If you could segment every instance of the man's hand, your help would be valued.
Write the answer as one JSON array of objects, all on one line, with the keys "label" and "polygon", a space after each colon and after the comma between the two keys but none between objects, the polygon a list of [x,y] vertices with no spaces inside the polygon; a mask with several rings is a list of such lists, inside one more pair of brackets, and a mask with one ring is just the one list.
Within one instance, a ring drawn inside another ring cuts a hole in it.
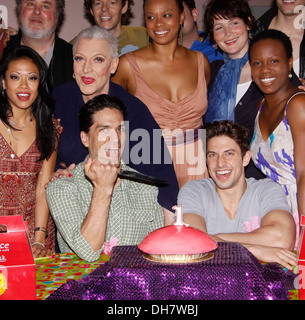
[{"label": "man's hand", "polygon": [[84,165],[85,174],[92,182],[95,187],[99,187],[103,189],[108,193],[112,194],[118,175],[120,169],[117,164],[112,164],[109,160],[102,163],[96,157],[93,161],[90,157]]},{"label": "man's hand", "polygon": [[[233,242],[237,242],[244,246],[259,260],[268,263],[277,263],[291,270],[293,266],[298,266],[298,259],[296,254],[284,248],[267,246],[256,244],[251,244],[240,241],[230,240]],[[218,234],[213,236],[212,236],[214,240],[218,242],[227,241],[221,238],[227,234]]]},{"label": "man's hand", "polygon": [[298,261],[297,256],[296,254],[288,250],[283,248],[273,247],[258,245],[243,244],[247,249],[253,253],[256,257],[258,259],[261,261],[268,263],[277,263],[291,270],[293,266],[297,266],[298,265]]},{"label": "man's hand", "polygon": [[109,162],[106,164],[102,164],[97,157],[94,159],[89,158],[84,164],[84,169],[86,176],[90,179],[94,186],[91,204],[89,210],[81,227],[81,234],[90,244],[94,251],[100,250],[105,240],[107,228],[108,215],[112,196],[115,186],[118,180],[118,174],[120,169],[117,164],[113,164]]}]

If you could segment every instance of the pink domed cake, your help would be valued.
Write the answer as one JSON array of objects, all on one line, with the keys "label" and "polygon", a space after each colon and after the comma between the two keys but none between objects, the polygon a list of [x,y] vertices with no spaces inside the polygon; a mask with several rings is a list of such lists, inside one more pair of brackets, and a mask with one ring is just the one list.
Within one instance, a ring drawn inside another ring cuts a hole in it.
[{"label": "pink domed cake", "polygon": [[163,227],[154,231],[147,235],[139,245],[138,248],[146,254],[146,258],[157,261],[168,261],[183,262],[194,261],[206,257],[208,253],[214,250],[218,247],[217,242],[212,239],[208,234],[197,229],[185,225],[182,220],[182,212],[181,207],[173,207],[176,209],[177,219],[176,223],[170,226]]}]

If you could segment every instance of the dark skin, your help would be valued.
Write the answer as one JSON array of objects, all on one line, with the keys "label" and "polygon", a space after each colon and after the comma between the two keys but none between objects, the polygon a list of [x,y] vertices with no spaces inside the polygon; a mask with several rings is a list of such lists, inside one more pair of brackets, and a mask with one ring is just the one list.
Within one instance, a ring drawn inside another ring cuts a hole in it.
[{"label": "dark skin", "polygon": [[[197,53],[178,44],[178,39],[180,31],[180,27],[183,23],[184,19],[184,12],[180,12],[180,10],[176,0],[146,0],[144,8],[144,14],[147,31],[151,39],[151,45],[132,52],[135,59],[147,84],[152,90],[165,99],[175,103],[184,99],[192,95],[196,89],[198,84],[198,62]],[[129,63],[125,55],[121,56],[118,69],[112,81],[118,84],[131,94],[135,96],[137,88],[137,84]],[[203,54],[204,60],[204,69],[206,83],[209,84],[211,71],[208,59]],[[165,220],[165,224],[171,224],[173,220],[173,216],[171,212],[167,212]],[[207,171],[205,171],[206,177],[208,177]]]},{"label": "dark skin", "polygon": [[[259,41],[253,45],[250,55],[252,76],[253,80],[263,92],[265,97],[259,118],[259,127],[265,142],[271,134],[277,127],[284,117],[285,108],[288,100],[294,94],[302,91],[293,85],[288,76],[292,67],[293,60],[287,56],[283,45],[281,41],[274,39],[265,39]],[[301,94],[296,96],[291,100],[287,109],[287,120],[290,126],[294,147],[294,162],[296,175],[297,191],[298,196],[297,200],[298,206],[299,216],[305,215],[305,161],[304,163],[305,153],[304,143],[305,135],[305,95]],[[261,81],[265,78],[265,82]]]},{"label": "dark skin", "polygon": [[[133,54],[146,81],[153,90],[163,97],[173,102],[179,101],[192,94],[195,90],[197,86],[198,70],[197,58],[196,53],[178,44],[178,38],[180,27],[184,19],[184,12],[180,13],[177,4],[175,0],[164,1],[158,0],[148,0],[145,5],[144,12],[147,30],[152,40],[150,46],[137,50]],[[130,93],[135,95],[136,89],[136,83],[133,75],[126,58],[122,55],[117,73],[111,80],[117,83]],[[205,56],[205,72],[207,84],[210,79],[210,64]],[[156,35],[155,31],[161,31],[165,32],[170,30],[166,35]],[[183,71],[188,69],[188,72]]]}]

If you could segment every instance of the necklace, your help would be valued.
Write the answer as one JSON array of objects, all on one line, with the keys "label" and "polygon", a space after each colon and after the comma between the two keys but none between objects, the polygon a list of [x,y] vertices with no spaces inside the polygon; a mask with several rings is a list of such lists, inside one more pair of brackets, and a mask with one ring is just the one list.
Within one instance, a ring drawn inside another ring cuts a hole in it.
[{"label": "necklace", "polygon": [[7,132],[9,140],[9,144],[12,152],[11,152],[10,156],[13,160],[15,158],[15,154],[13,152],[12,146],[12,142],[11,138],[12,134],[11,130],[8,126],[7,128]]},{"label": "necklace", "polygon": [[[20,126],[16,125],[15,121],[13,120],[9,120],[9,123],[16,128],[22,130],[29,126],[29,123],[28,125]],[[31,122],[34,120],[31,118],[28,120]]]},{"label": "necklace", "polygon": [[[15,153],[13,153],[12,142],[12,135],[13,137],[12,131],[9,127],[5,126],[7,127],[7,131],[9,142],[9,144],[11,148],[12,153],[11,151],[10,157],[13,159],[15,158]],[[30,123],[28,125],[20,126],[16,125],[15,121],[13,120],[9,120],[9,123],[17,129],[22,130],[23,130],[28,127],[33,120],[32,116],[29,120]],[[16,139],[15,136],[14,138]]]}]

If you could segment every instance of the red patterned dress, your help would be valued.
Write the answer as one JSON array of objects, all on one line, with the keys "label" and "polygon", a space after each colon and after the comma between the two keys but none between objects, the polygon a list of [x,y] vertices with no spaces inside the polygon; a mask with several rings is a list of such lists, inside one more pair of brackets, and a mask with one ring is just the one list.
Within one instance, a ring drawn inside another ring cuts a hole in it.
[{"label": "red patterned dress", "polygon": [[[43,161],[37,161],[40,157],[40,153],[36,144],[36,140],[19,158],[15,153],[9,144],[0,133],[0,216],[15,215],[22,215],[25,221],[27,221],[30,240],[30,242],[34,242],[35,214],[36,189],[38,177],[42,168]],[[55,228],[53,220],[50,215],[47,228],[48,230],[48,236],[46,240],[46,248],[54,250],[55,248]],[[58,135],[62,132],[62,128],[59,123],[55,119],[54,123],[57,129]]]}]

